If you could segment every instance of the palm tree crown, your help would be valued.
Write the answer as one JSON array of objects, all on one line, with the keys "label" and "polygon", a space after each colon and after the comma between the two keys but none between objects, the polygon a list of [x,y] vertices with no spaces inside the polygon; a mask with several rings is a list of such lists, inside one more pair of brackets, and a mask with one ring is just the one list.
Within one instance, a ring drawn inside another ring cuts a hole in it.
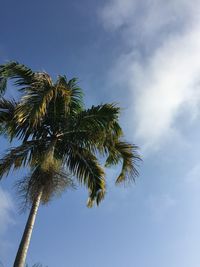
[{"label": "palm tree crown", "polygon": [[122,130],[118,122],[120,108],[114,104],[102,104],[97,106],[93,106],[89,109],[85,109],[83,103],[83,94],[81,88],[78,87],[76,79],[67,80],[66,76],[58,76],[57,81],[53,82],[50,76],[44,72],[34,72],[27,67],[16,62],[11,62],[0,66],[0,89],[2,93],[6,90],[7,79],[13,79],[16,86],[21,93],[21,97],[19,101],[6,99],[1,96],[0,103],[0,120],[2,132],[5,132],[9,136],[11,140],[16,137],[22,141],[20,146],[11,149],[0,161],[0,177],[9,172],[12,167],[15,169],[24,166],[29,166],[31,170],[30,175],[18,184],[20,189],[25,193],[27,201],[32,201],[41,186],[43,188],[42,203],[48,202],[51,197],[64,188],[72,183],[72,175],[77,178],[79,182],[87,186],[89,193],[88,205],[91,206],[94,201],[98,204],[103,199],[105,192],[105,174],[104,170],[99,163],[97,157],[98,155],[106,157],[105,165],[108,166],[117,164],[122,161],[122,169],[116,181],[118,183],[135,178],[138,174],[136,167],[136,161],[140,159],[137,153],[137,147],[122,140],[123,136]]}]

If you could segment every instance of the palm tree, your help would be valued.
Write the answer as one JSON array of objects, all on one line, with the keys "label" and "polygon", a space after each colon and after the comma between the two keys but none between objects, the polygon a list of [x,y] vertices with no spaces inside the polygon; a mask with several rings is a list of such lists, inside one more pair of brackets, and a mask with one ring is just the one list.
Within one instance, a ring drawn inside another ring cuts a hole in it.
[{"label": "palm tree", "polygon": [[[135,179],[138,174],[136,164],[140,157],[137,152],[137,146],[130,144],[123,140],[123,133],[118,121],[120,109],[116,104],[103,104],[84,109],[82,89],[78,87],[76,79],[67,80],[66,76],[58,76],[55,83],[46,72],[34,72],[28,67],[17,62],[10,62],[0,66],[0,90],[2,95],[0,99],[0,125],[1,133],[6,135],[10,141],[17,139],[19,143],[18,147],[11,148],[0,160],[0,178],[8,174],[11,169],[17,169],[23,167],[28,167],[31,173],[16,183],[19,192],[24,198],[24,205],[31,209],[13,267],[23,267],[24,265],[34,223],[39,205],[48,203],[50,199],[59,194],[68,187],[74,185],[75,179],[88,188],[89,195],[87,205],[91,208],[95,201],[97,206],[106,194],[105,172],[98,160],[105,158],[105,167],[116,165],[121,162],[122,169],[116,180],[117,184]],[[8,80],[13,80],[19,94],[19,98],[8,100],[4,96]]]}]

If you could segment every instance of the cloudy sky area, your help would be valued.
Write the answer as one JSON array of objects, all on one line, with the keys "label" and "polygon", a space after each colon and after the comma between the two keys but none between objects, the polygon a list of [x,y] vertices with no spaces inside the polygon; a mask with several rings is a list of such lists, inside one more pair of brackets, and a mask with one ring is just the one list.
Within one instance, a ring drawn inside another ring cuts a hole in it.
[{"label": "cloudy sky area", "polygon": [[[97,1],[86,0],[84,4],[79,0],[72,2],[63,0],[55,4],[53,0],[31,3],[10,1],[2,6],[3,14],[2,19],[6,24],[2,31],[0,43],[0,62],[15,59],[30,66],[34,69],[43,69],[54,76],[65,73],[68,77],[76,76],[80,78],[80,85],[84,88],[87,105],[105,102],[118,102],[123,108],[121,122],[125,130],[127,139],[139,145],[144,161],[140,167],[140,176],[132,187],[114,187],[113,179],[118,171],[113,168],[107,172],[108,180],[108,192],[107,197],[100,207],[89,210],[85,207],[86,193],[84,189],[67,192],[64,196],[47,207],[40,209],[27,260],[31,264],[39,261],[46,266],[99,267],[133,267],[199,267],[200,225],[199,205],[200,201],[200,161],[199,157],[200,105],[200,1],[170,0],[155,0],[143,1],[119,0]],[[19,215],[15,192],[12,185],[16,174],[11,174],[0,186],[0,260],[8,267],[12,264],[25,222],[27,214]],[[1,140],[1,153],[6,147],[5,140]],[[14,95],[14,88],[10,89],[10,95]]]},{"label": "cloudy sky area", "polygon": [[[105,28],[111,31],[121,31],[123,36],[124,43],[127,47],[128,51],[124,51],[119,55],[119,59],[115,66],[113,73],[113,78],[122,84],[129,89],[132,97],[132,107],[133,119],[136,123],[136,136],[140,139],[145,148],[159,147],[165,139],[173,134],[177,134],[177,130],[176,120],[182,112],[191,112],[191,119],[195,118],[198,112],[199,90],[199,80],[200,64],[199,60],[200,46],[200,24],[199,22],[200,2],[195,0],[190,2],[181,0],[165,1],[131,1],[131,0],[119,1],[115,0],[106,5],[102,12],[102,17]],[[119,81],[115,78],[120,77]]]}]

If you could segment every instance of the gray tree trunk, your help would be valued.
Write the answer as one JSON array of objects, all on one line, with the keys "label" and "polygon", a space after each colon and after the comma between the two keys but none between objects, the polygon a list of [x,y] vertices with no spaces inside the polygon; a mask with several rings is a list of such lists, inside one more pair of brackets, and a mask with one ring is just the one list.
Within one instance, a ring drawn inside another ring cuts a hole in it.
[{"label": "gray tree trunk", "polygon": [[42,194],[42,189],[41,189],[38,194],[38,195],[32,205],[30,212],[25,228],[18,250],[13,267],[24,267],[27,253],[30,241],[33,228],[35,220],[40,203],[41,198]]}]

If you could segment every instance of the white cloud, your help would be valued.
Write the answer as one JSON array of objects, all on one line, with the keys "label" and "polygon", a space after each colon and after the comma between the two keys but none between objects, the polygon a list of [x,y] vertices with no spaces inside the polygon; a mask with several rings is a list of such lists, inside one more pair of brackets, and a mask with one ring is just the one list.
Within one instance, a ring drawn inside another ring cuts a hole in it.
[{"label": "white cloud", "polygon": [[[163,140],[170,136],[179,134],[176,122],[180,114],[187,111],[187,114],[193,120],[198,113],[200,97],[200,20],[198,20],[200,9],[200,1],[195,0],[191,1],[178,0],[162,1],[155,0],[149,1],[124,1],[122,6],[122,1],[114,0],[109,2],[104,8],[101,14],[105,25],[111,29],[117,30],[124,25],[124,44],[129,46],[130,50],[129,54],[122,54],[114,67],[112,74],[116,82],[116,77],[121,77],[117,82],[123,84],[123,87],[129,88],[130,94],[132,98],[132,106],[130,110],[134,116],[130,122],[136,130],[136,138],[142,143],[145,148],[159,147]],[[138,42],[140,46],[135,45]]]},{"label": "white cloud", "polygon": [[191,18],[193,19],[199,15],[199,11],[197,7],[199,6],[199,0],[188,1],[186,0],[170,0],[166,1],[162,0],[146,0],[138,1],[126,0],[122,1],[118,0],[109,0],[106,4],[100,13],[105,28],[112,29],[117,29],[121,27],[130,28],[136,32],[140,31],[140,35],[152,35],[156,33],[161,30],[165,29],[170,26],[181,26],[180,23],[188,22]]},{"label": "white cloud", "polygon": [[171,39],[156,51],[146,66],[139,69],[140,74],[139,79],[137,77],[132,81],[136,83],[137,90],[133,93],[135,99],[135,106],[134,111],[137,123],[137,136],[143,140],[147,144],[154,144],[167,136],[168,134],[176,129],[175,121],[180,112],[187,107],[193,110],[199,101],[200,63],[199,59],[200,53],[200,27],[196,27],[192,32],[187,33],[183,36]]}]

